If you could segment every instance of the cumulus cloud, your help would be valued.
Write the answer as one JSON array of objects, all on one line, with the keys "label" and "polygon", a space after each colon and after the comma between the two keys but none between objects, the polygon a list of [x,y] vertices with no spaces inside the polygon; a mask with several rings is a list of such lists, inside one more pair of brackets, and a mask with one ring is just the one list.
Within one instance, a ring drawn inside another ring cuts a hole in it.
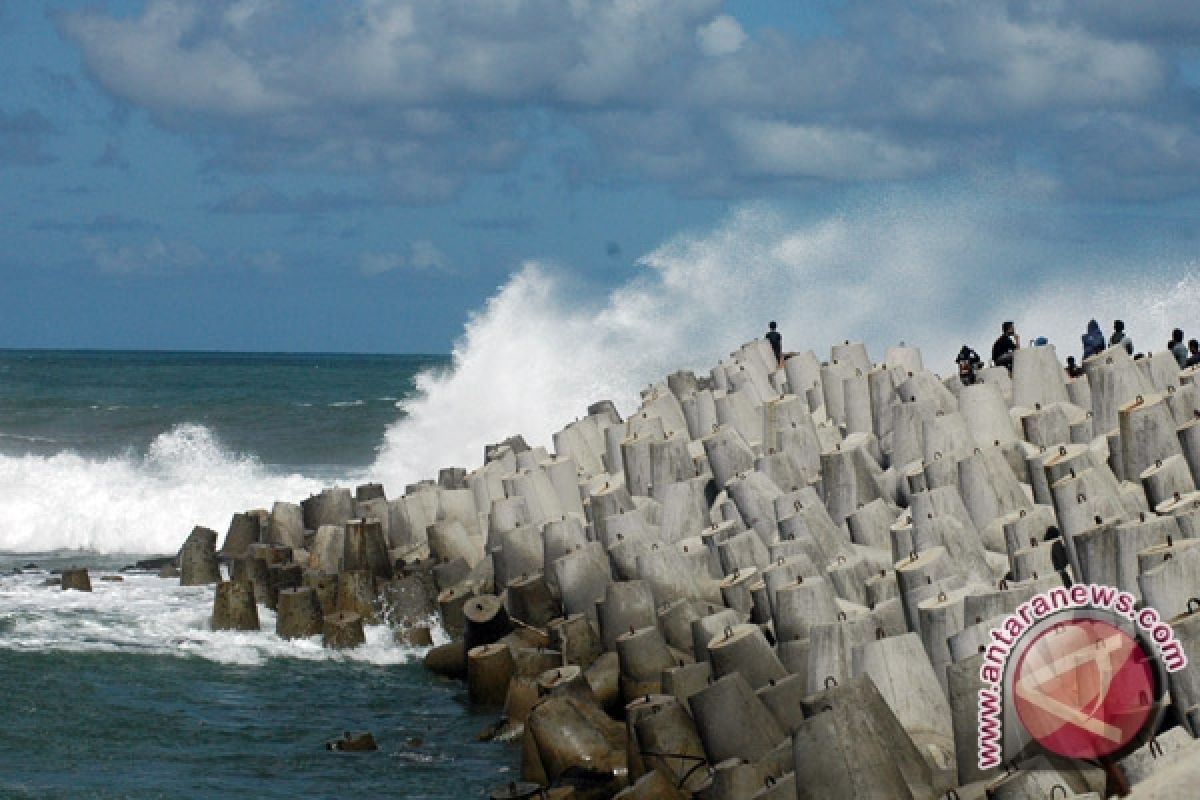
[{"label": "cumulus cloud", "polygon": [[64,14],[61,23],[96,82],[121,101],[146,110],[161,124],[178,130],[218,130],[213,158],[228,169],[262,172],[282,168],[380,177],[378,194],[394,203],[446,203],[474,176],[513,170],[532,149],[568,139],[579,144],[554,163],[571,180],[597,180],[627,174],[707,192],[738,193],[765,180],[846,183],[927,177],[950,170],[1025,168],[1035,162],[1064,193],[1139,198],[1148,190],[1120,162],[1106,163],[1110,130],[1159,132],[1137,143],[1134,157],[1152,172],[1170,174],[1159,195],[1195,190],[1200,182],[1200,152],[1185,147],[1197,134],[1193,95],[1181,66],[1200,42],[1200,24],[1183,0],[1074,2],[945,3],[940,0],[849,0],[836,6],[836,33],[799,37],[768,29],[749,33],[719,0],[656,0],[652,2],[521,0],[482,4],[460,0],[369,0],[305,7],[269,0],[150,0],[141,15],[117,16],[91,10]]},{"label": "cumulus cloud", "polygon": [[81,240],[84,250],[101,272],[117,275],[174,273],[202,266],[207,258],[202,250],[191,242],[154,237],[141,242],[119,243],[101,236],[90,236]]},{"label": "cumulus cloud", "polygon": [[407,252],[364,253],[359,259],[359,272],[365,276],[372,277],[403,269],[421,272],[443,272],[449,270],[449,263],[445,254],[430,240],[415,240],[409,244]]}]

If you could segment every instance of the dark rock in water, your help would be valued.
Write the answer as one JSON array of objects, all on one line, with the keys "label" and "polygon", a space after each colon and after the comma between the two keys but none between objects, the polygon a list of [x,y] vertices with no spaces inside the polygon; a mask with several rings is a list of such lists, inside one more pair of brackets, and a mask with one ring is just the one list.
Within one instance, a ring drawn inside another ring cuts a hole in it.
[{"label": "dark rock in water", "polygon": [[326,741],[326,749],[330,751],[343,751],[352,752],[375,751],[379,749],[370,731],[356,734],[346,731],[341,737]]},{"label": "dark rock in water", "polygon": [[124,582],[124,577],[117,575],[103,575],[98,579],[105,582]]},{"label": "dark rock in water", "polygon": [[178,568],[173,564],[169,563],[162,566],[157,573],[159,578],[177,578],[180,574]]},{"label": "dark rock in water", "polygon": [[44,581],[42,585],[48,587],[61,586],[61,578],[49,578]]},{"label": "dark rock in water", "polygon": [[26,570],[31,570],[35,571],[40,570],[40,567],[35,563],[30,562],[22,566],[21,569]]},{"label": "dark rock in water", "polygon": [[15,575],[19,575],[24,574],[22,569],[20,568],[13,568],[11,574]]},{"label": "dark rock in water", "polygon": [[87,592],[91,592],[92,588],[87,569],[85,568],[71,568],[62,570],[60,582],[63,590],[73,590]]},{"label": "dark rock in water", "polygon": [[136,561],[134,567],[140,570],[157,571],[168,565],[174,565],[176,558],[175,556],[160,556]]}]

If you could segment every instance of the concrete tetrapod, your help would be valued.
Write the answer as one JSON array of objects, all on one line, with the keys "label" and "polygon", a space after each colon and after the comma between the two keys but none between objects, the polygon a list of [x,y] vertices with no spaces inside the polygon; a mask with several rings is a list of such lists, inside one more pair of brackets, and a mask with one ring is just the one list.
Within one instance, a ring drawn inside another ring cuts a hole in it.
[{"label": "concrete tetrapod", "polygon": [[864,674],[843,683],[819,691],[805,701],[806,720],[793,732],[794,756],[799,798],[930,798],[947,786],[937,784],[929,766],[882,697],[870,677]]},{"label": "concrete tetrapod", "polygon": [[661,633],[655,625],[628,631],[617,638],[616,649],[619,660],[621,696],[628,703],[641,696],[662,693],[661,680],[662,671],[675,665],[675,661]]},{"label": "concrete tetrapod", "polygon": [[507,644],[497,642],[471,648],[467,653],[467,681],[468,695],[472,703],[489,706],[499,706],[504,704],[508,693],[509,684],[514,675],[515,666],[511,648]]},{"label": "concrete tetrapod", "polygon": [[714,681],[688,700],[692,715],[709,761],[715,763],[731,758],[739,758],[754,762],[766,757],[787,736],[741,674],[732,673]]},{"label": "concrete tetrapod", "polygon": [[341,611],[324,616],[322,634],[323,645],[328,648],[339,649],[348,649],[356,647],[365,643],[365,634],[361,617],[357,613],[346,611]]},{"label": "concrete tetrapod", "polygon": [[217,533],[203,526],[196,526],[185,541],[179,553],[180,573],[180,586],[191,586],[213,584],[221,580],[216,554]]},{"label": "concrete tetrapod", "polygon": [[280,590],[277,605],[276,634],[285,639],[302,638],[319,635],[323,628],[323,617],[315,590],[310,587],[297,587]]},{"label": "concrete tetrapod", "polygon": [[788,674],[759,627],[751,623],[728,627],[708,642],[707,649],[714,673],[718,678],[736,672],[741,674],[753,689],[759,689],[773,680],[783,680]]},{"label": "concrete tetrapod", "polygon": [[946,698],[944,681],[939,681],[920,639],[914,632],[902,636],[884,637],[868,642],[855,652],[854,667],[856,674],[867,674],[931,768],[936,773],[947,773],[941,782],[952,783],[957,771],[955,761],[955,743],[951,710]]}]

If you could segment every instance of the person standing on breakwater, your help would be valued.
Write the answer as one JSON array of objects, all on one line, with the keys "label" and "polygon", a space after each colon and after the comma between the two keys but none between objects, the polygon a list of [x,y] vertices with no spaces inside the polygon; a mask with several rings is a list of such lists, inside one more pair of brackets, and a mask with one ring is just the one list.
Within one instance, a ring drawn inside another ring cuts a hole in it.
[{"label": "person standing on breakwater", "polygon": [[1185,364],[1185,368],[1200,365],[1200,341],[1193,338],[1188,341],[1188,350],[1189,354]]},{"label": "person standing on breakwater", "polygon": [[1123,320],[1115,320],[1113,324],[1113,332],[1109,340],[1109,347],[1119,344],[1123,344],[1128,354],[1132,356],[1134,352],[1132,339],[1125,333],[1125,326]]},{"label": "person standing on breakwater", "polygon": [[1083,376],[1085,372],[1082,368],[1077,365],[1076,360],[1074,356],[1068,356],[1066,360],[1066,365],[1065,369],[1066,373],[1069,378],[1075,378]]},{"label": "person standing on breakwater", "polygon": [[1083,354],[1083,358],[1086,359],[1101,352],[1105,349],[1105,339],[1101,329],[1097,321],[1093,319],[1088,323],[1086,332],[1082,336]]},{"label": "person standing on breakwater", "polygon": [[776,359],[777,365],[781,369],[784,365],[782,346],[782,336],[777,330],[777,325],[775,321],[769,321],[769,329],[765,336],[771,346]]},{"label": "person standing on breakwater", "polygon": [[1020,347],[1020,338],[1016,331],[1014,322],[1007,321],[1002,324],[1002,332],[993,345],[992,352],[992,361],[995,366],[1003,366],[1012,372],[1013,352]]},{"label": "person standing on breakwater", "polygon": [[1175,328],[1172,333],[1168,346],[1172,354],[1175,358],[1180,369],[1184,369],[1189,356],[1188,348],[1184,341],[1184,334],[1181,329]]}]

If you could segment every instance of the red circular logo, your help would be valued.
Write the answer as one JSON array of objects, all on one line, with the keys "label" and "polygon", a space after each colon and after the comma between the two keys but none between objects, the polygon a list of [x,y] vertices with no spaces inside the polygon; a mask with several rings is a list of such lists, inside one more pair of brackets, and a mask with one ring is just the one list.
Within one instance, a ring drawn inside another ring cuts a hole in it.
[{"label": "red circular logo", "polygon": [[1155,674],[1146,651],[1135,638],[1114,625],[1098,619],[1078,618],[1058,623],[1039,634],[1021,654],[1013,677],[1012,692],[1017,714],[1028,733],[1045,748],[1064,757],[1094,759],[1110,755],[1128,745],[1143,731],[1156,707],[1157,698]]}]

